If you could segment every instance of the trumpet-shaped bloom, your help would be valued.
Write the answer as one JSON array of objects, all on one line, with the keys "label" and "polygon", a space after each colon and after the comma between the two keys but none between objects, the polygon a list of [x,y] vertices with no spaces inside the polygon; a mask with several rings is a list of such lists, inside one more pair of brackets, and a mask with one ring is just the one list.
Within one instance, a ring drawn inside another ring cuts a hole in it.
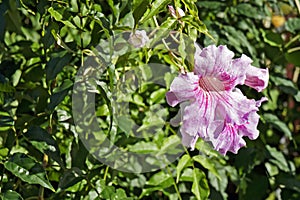
[{"label": "trumpet-shaped bloom", "polygon": [[265,97],[257,101],[248,98],[235,86],[244,84],[255,89],[260,92],[267,86],[269,77],[268,69],[262,69],[251,66],[252,60],[243,54],[240,58],[233,59],[234,53],[225,46],[217,46],[212,45],[202,49],[196,47],[194,68],[193,72],[188,72],[180,75],[174,79],[170,87],[170,91],[166,95],[168,105],[175,106],[180,103],[180,110],[177,116],[171,120],[172,125],[177,125],[181,120],[182,124],[180,129],[183,144],[189,147],[193,150],[196,142],[199,137],[210,142],[217,151],[224,155],[229,151],[237,153],[240,148],[246,145],[243,137],[246,136],[253,140],[257,138],[259,134],[257,127],[259,120],[259,116],[257,112],[262,102],[267,100]]}]

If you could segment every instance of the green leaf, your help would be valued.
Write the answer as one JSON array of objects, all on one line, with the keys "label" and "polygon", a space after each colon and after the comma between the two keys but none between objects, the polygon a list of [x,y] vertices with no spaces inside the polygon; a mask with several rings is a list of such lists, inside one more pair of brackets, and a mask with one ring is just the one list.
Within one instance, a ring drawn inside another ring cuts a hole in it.
[{"label": "green leaf", "polygon": [[43,153],[47,154],[51,158],[57,162],[62,166],[63,166],[63,163],[60,156],[60,151],[58,146],[54,138],[45,130],[37,126],[33,126],[29,128],[29,129],[24,135],[29,141],[32,145],[36,147],[37,149]]},{"label": "green leaf", "polygon": [[220,179],[221,179],[221,178],[217,170],[214,165],[211,161],[211,160],[206,157],[202,155],[195,155],[197,156],[193,156],[192,159],[200,164],[205,168],[207,169],[217,177]]},{"label": "green leaf", "polygon": [[181,17],[181,20],[195,28],[201,33],[205,33],[205,35],[208,31],[207,27],[206,26],[198,17],[196,18],[193,17],[195,16],[188,15]]},{"label": "green leaf", "polygon": [[193,169],[189,168],[185,168],[183,171],[182,175],[180,177],[180,181],[182,181],[193,182],[194,178],[193,180]]},{"label": "green leaf", "polygon": [[171,186],[173,183],[173,179],[171,175],[169,174],[167,174],[163,171],[159,171],[159,172],[155,174],[151,177],[147,183],[148,185],[159,186],[162,188],[166,188]]},{"label": "green leaf", "polygon": [[218,166],[218,174],[219,174],[221,178],[219,178],[209,171],[208,174],[209,183],[222,195],[223,199],[227,199],[228,197],[228,193],[227,195],[226,191],[228,184],[228,178],[226,173],[226,169],[225,171],[224,166],[220,166],[219,168]]},{"label": "green leaf", "polygon": [[[176,149],[177,146],[181,144],[181,142],[180,138],[176,135],[172,135],[170,136],[165,139],[159,152],[159,155],[166,153],[166,152],[171,153],[172,153],[172,150]],[[179,147],[178,146],[178,149],[181,150],[183,149],[179,149]]]},{"label": "green leaf", "polygon": [[50,110],[54,110],[54,108],[62,102],[65,98],[68,95],[69,91],[73,85],[73,82],[71,80],[67,79],[65,80],[64,80],[62,84],[58,87],[53,90],[53,94],[50,97],[50,103],[48,105],[48,109]]},{"label": "green leaf", "polygon": [[257,9],[259,8],[255,7],[248,3],[240,3],[242,4],[238,4],[236,7],[237,12],[240,14],[250,18],[254,18],[260,20],[264,17],[262,16],[261,12]]},{"label": "green leaf", "polygon": [[58,186],[59,188],[64,190],[74,185],[82,180],[83,180],[83,175],[82,171],[78,168],[75,167],[70,169],[66,171],[65,171],[61,178]]},{"label": "green leaf", "polygon": [[285,59],[286,57],[287,61],[295,65],[296,66],[300,66],[300,58],[299,60],[300,55],[300,51],[294,51],[289,53],[289,51],[288,49],[288,53],[285,54]]},{"label": "green leaf", "polygon": [[275,77],[276,76],[271,76],[270,78],[275,85],[279,87],[279,89],[285,93],[295,95],[297,93],[298,89],[297,89],[292,81],[287,79],[282,78],[277,76]]},{"label": "green leaf", "polygon": [[267,102],[267,104],[266,102],[263,106],[264,110],[271,110],[273,111],[277,109],[278,105],[277,106],[278,98],[280,93],[278,89],[273,89],[272,91],[271,89],[269,93],[270,97]]},{"label": "green leaf", "polygon": [[282,47],[282,45],[284,42],[280,34],[279,33],[275,33],[272,31],[271,31],[260,29],[261,32],[265,42],[272,46],[277,47]]},{"label": "green leaf", "polygon": [[[11,129],[14,124],[14,120],[13,119],[9,114],[10,113],[5,112],[1,112],[0,110],[0,131],[3,131]],[[1,106],[1,102],[0,104]]]},{"label": "green leaf", "polygon": [[165,88],[161,88],[157,90],[152,93],[151,92],[150,99],[150,104],[154,104],[158,103],[163,99],[165,99],[166,90]]},{"label": "green leaf", "polygon": [[2,195],[2,198],[0,199],[5,200],[23,200],[22,196],[18,193],[14,191],[10,190],[8,192],[7,190],[4,194],[0,195],[0,198]]},{"label": "green leaf", "polygon": [[74,53],[76,53],[66,45],[60,36],[57,32],[57,30],[53,29],[51,29],[51,33],[55,40],[56,40],[56,44],[58,45],[69,52]]},{"label": "green leaf", "polygon": [[117,120],[117,124],[122,131],[124,131],[124,132],[126,135],[128,137],[132,131],[135,124],[135,122],[129,117],[131,116],[127,116],[121,115],[123,116],[117,116],[115,119]]},{"label": "green leaf", "polygon": [[127,15],[123,17],[119,22],[118,26],[119,26],[123,28],[128,28],[133,29],[134,27],[135,22],[134,19],[133,14],[134,13],[130,12],[126,14]]},{"label": "green leaf", "polygon": [[76,29],[76,26],[71,23],[71,22],[67,20],[63,20],[62,21],[63,17],[60,13],[53,9],[53,7],[50,7],[48,10],[48,11],[55,20],[61,22],[67,26],[73,29]]},{"label": "green leaf", "polygon": [[186,154],[182,156],[177,165],[176,170],[177,175],[176,179],[176,183],[178,183],[181,172],[190,162],[191,158],[189,155]]},{"label": "green leaf", "polygon": [[63,91],[56,93],[52,94],[50,97],[50,103],[48,105],[48,109],[50,110],[54,110],[56,106],[60,104],[64,99],[67,95],[69,91],[70,90],[63,90]]},{"label": "green leaf", "polygon": [[133,200],[133,198],[129,197],[127,197],[125,190],[118,188],[120,189],[117,189],[114,195],[112,200]]},{"label": "green leaf", "polygon": [[63,17],[62,16],[60,13],[53,9],[53,7],[50,7],[48,10],[48,12],[52,15],[50,16],[54,17],[55,20],[58,21],[62,20]]},{"label": "green leaf", "polygon": [[73,82],[69,79],[65,79],[60,86],[53,89],[53,93],[56,93],[61,92],[68,89],[73,86]]},{"label": "green leaf", "polygon": [[157,15],[161,10],[166,8],[167,4],[171,4],[171,1],[169,0],[153,0],[155,1],[151,4],[151,8],[149,10],[148,8],[148,13],[147,11],[141,20],[141,23],[143,23],[154,16],[155,15]]},{"label": "green leaf", "polygon": [[7,156],[9,152],[9,149],[4,147],[1,147],[0,150],[0,160],[1,162],[2,158]]},{"label": "green leaf", "polygon": [[292,33],[296,33],[296,31],[300,30],[300,18],[290,18],[286,21],[285,26],[286,30],[292,32]]},{"label": "green leaf", "polygon": [[28,156],[24,154],[20,153],[15,153],[8,161],[4,163],[4,167],[13,174],[21,179],[21,180],[30,184],[38,184],[53,191],[54,192],[55,191],[52,185],[51,185],[41,164],[36,162],[35,160]]},{"label": "green leaf", "polygon": [[[62,72],[63,68],[70,62],[72,58],[72,54],[67,53],[63,52],[60,54],[52,56],[49,62],[47,63],[46,68],[46,75],[47,81],[54,79],[57,75],[58,73]],[[62,54],[64,55],[61,55]]]},{"label": "green leaf", "polygon": [[[9,1],[9,9],[5,11],[6,13],[5,12],[6,29],[18,33],[16,34],[21,34],[22,32],[21,28],[22,26],[22,18],[18,9],[20,9],[20,6],[17,1]],[[3,16],[2,17],[3,19]]]},{"label": "green leaf", "polygon": [[281,185],[285,186],[285,187],[295,191],[299,193],[300,193],[300,181],[297,179],[296,179],[294,175],[292,175],[285,173],[280,173],[276,178],[276,183],[277,181],[278,185]]},{"label": "green leaf", "polygon": [[5,93],[11,93],[15,91],[15,88],[8,83],[10,82],[1,83],[0,81],[0,92]]},{"label": "green leaf", "polygon": [[77,144],[75,137],[73,141],[72,140],[71,152],[70,152],[72,160],[71,161],[71,166],[73,167],[77,167],[81,169],[85,169],[86,165],[86,160],[89,153],[82,142],[82,140],[78,140],[78,142]]},{"label": "green leaf", "polygon": [[286,172],[289,172],[290,171],[289,166],[282,152],[278,151],[276,148],[270,147],[268,144],[266,147],[268,151],[273,159],[270,159],[270,163],[271,162],[275,165],[280,169]]},{"label": "green leaf", "polygon": [[277,175],[279,172],[278,167],[276,165],[269,163],[271,162],[266,162],[265,165],[266,168],[268,173],[271,177]]},{"label": "green leaf", "polygon": [[204,7],[202,8],[214,10],[224,7],[222,6],[225,6],[225,3],[218,1],[197,1],[196,4],[200,7]]},{"label": "green leaf", "polygon": [[158,151],[158,149],[157,145],[153,142],[148,142],[140,141],[142,142],[138,142],[133,145],[129,145],[128,147],[130,152],[133,152],[143,154],[154,153]]},{"label": "green leaf", "polygon": [[288,137],[291,141],[292,137],[292,134],[290,130],[286,124],[287,123],[282,122],[276,115],[268,113],[264,114],[263,117],[264,119],[278,130],[283,132],[287,138]]},{"label": "green leaf", "polygon": [[300,91],[298,91],[296,95],[294,95],[295,100],[298,102],[300,102]]},{"label": "green leaf", "polygon": [[148,5],[149,7],[150,0],[133,0],[133,15],[135,22],[135,24],[139,24],[138,23],[141,18],[145,13],[147,9]]},{"label": "green leaf", "polygon": [[143,188],[142,192],[138,199],[142,199],[142,197],[146,196],[154,192],[161,190],[161,187],[153,187],[149,188]]},{"label": "green leaf", "polygon": [[168,37],[170,34],[170,29],[171,31],[176,24],[177,22],[177,20],[172,18],[167,18],[167,20],[166,20],[161,24],[160,29],[159,28],[155,34],[155,36],[151,41],[150,47],[151,46],[155,46],[156,43],[158,43],[160,44],[164,38]]},{"label": "green leaf", "polygon": [[208,184],[206,178],[205,174],[197,168],[194,168],[193,171],[193,176],[192,193],[196,195],[197,200],[207,199],[209,195],[210,192]]}]

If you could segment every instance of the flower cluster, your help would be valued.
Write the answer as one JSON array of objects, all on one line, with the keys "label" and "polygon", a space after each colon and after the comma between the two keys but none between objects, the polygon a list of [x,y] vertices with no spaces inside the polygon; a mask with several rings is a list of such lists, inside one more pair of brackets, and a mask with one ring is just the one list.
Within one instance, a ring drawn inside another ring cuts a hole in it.
[{"label": "flower cluster", "polygon": [[224,155],[229,151],[237,153],[240,148],[246,145],[243,137],[246,136],[253,140],[257,138],[259,134],[257,127],[259,120],[259,116],[257,112],[262,102],[268,100],[264,97],[257,101],[248,98],[235,86],[244,84],[255,89],[259,92],[263,90],[267,86],[269,77],[268,69],[262,69],[251,66],[252,60],[244,54],[239,58],[233,59],[234,53],[225,46],[218,46],[212,45],[202,49],[196,46],[194,69],[193,72],[182,73],[174,79],[166,96],[169,105],[175,106],[180,102],[180,110],[176,117],[171,120],[171,124],[175,126],[182,122],[180,130],[182,137],[182,143],[186,146],[191,147],[192,151],[195,147],[195,144],[199,137],[210,142],[217,151]]}]

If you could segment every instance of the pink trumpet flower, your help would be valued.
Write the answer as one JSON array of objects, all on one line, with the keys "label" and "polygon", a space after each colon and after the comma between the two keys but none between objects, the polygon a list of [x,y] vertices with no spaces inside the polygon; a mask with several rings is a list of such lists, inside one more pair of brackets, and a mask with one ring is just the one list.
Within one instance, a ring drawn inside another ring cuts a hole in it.
[{"label": "pink trumpet flower", "polygon": [[256,139],[259,135],[257,128],[259,117],[257,113],[262,102],[267,101],[266,96],[257,101],[248,98],[235,86],[244,84],[255,89],[259,92],[267,87],[269,76],[268,69],[262,69],[251,66],[252,60],[244,54],[239,58],[233,59],[234,53],[225,46],[219,46],[211,45],[201,50],[197,45],[196,47],[194,68],[193,72],[182,73],[174,79],[166,96],[168,104],[173,107],[180,103],[180,110],[175,118],[171,120],[171,124],[175,125],[182,121],[180,130],[182,137],[182,143],[193,150],[195,148],[195,144],[199,137],[210,142],[215,149],[224,155],[229,151],[237,153],[240,148],[247,144],[242,137],[246,136],[252,140]]}]

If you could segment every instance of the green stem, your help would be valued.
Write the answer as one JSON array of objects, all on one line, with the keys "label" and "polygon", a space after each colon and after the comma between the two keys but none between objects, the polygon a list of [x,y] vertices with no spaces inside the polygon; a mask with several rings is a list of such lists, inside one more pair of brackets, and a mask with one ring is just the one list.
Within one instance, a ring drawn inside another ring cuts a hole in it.
[{"label": "green stem", "polygon": [[105,180],[103,181],[106,181],[107,173],[108,175],[109,166],[106,166],[106,167],[103,179]]},{"label": "green stem", "polygon": [[300,47],[295,47],[290,49],[286,52],[289,53],[291,53],[297,51],[299,51],[300,49]]},{"label": "green stem", "polygon": [[178,188],[176,182],[173,177],[169,167],[167,165],[167,170],[170,176],[172,177],[173,185],[175,189],[178,196],[179,200],[182,200],[182,197],[181,196]]},{"label": "green stem", "polygon": [[284,48],[288,48],[292,43],[296,41],[300,38],[300,34],[297,35],[291,39],[288,43],[284,45]]},{"label": "green stem", "polygon": [[41,186],[39,190],[39,193],[38,200],[44,200],[44,187]]}]

